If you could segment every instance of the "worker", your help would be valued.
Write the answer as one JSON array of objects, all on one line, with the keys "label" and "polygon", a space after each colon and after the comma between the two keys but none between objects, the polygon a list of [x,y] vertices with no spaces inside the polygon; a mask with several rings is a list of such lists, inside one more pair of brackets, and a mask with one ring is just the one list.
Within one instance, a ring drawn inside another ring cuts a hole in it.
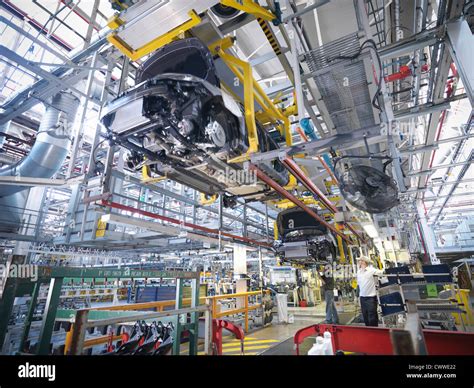
[{"label": "worker", "polygon": [[360,304],[364,322],[366,326],[378,326],[378,321],[377,306],[378,306],[376,294],[376,280],[375,276],[382,276],[383,271],[375,268],[371,265],[371,261],[365,256],[362,256],[357,259],[359,267],[357,274],[357,281],[359,289]]},{"label": "worker", "polygon": [[332,272],[328,274],[323,272],[319,274],[323,284],[324,292],[324,296],[326,307],[326,318],[325,323],[332,324],[339,324],[339,319],[336,308],[334,300],[334,290],[335,286],[334,277]]}]

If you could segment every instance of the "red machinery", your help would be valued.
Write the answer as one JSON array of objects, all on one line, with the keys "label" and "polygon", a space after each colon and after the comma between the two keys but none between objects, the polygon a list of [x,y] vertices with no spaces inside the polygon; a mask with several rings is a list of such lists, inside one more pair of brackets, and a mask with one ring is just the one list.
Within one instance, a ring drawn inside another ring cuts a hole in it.
[{"label": "red machinery", "polygon": [[225,320],[213,319],[213,340],[212,338],[213,346],[213,355],[222,355],[222,346],[223,338],[222,333],[224,328],[225,329],[233,333],[236,339],[239,339],[241,342],[241,356],[244,352],[244,341],[245,335],[243,329],[239,326]]},{"label": "red machinery", "polygon": [[[393,82],[399,80],[405,79],[413,74],[412,66],[402,65],[401,64],[399,72],[394,73],[389,75],[385,77],[385,82]],[[422,71],[425,72],[429,69],[429,65],[425,64],[423,65],[422,66]]]},{"label": "red machinery", "polygon": [[[333,349],[361,354],[374,355],[393,355],[394,353],[390,335],[391,331],[402,330],[385,328],[319,324],[310,326],[297,331],[294,337],[294,341],[297,355],[299,355],[299,346],[307,337],[321,335],[326,331],[330,332],[332,336]],[[453,331],[427,330],[423,330],[424,338],[428,355],[474,355],[474,333],[457,332]]]}]

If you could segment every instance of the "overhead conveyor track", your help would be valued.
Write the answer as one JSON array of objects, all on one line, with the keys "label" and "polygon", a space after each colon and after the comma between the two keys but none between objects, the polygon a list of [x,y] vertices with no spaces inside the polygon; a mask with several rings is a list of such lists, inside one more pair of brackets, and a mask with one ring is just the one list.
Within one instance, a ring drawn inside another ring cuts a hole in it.
[{"label": "overhead conveyor track", "polygon": [[346,242],[350,242],[350,240],[345,234],[338,230],[332,225],[327,222],[320,216],[315,213],[310,207],[305,204],[295,196],[286,190],[276,182],[269,177],[255,165],[250,164],[249,169],[257,174],[258,179],[260,179],[277,192],[283,197],[289,200],[299,207],[307,213],[312,217],[325,226],[337,235],[344,239]]},{"label": "overhead conveyor track", "polygon": [[[369,340],[367,349],[352,349],[354,343],[365,338],[362,330],[352,332],[358,311],[356,287],[365,291],[358,272],[367,264],[383,270],[374,291],[382,312],[382,328],[369,328],[371,333],[409,327],[403,287],[410,286],[424,298],[434,321],[445,319],[439,305],[471,307],[462,269],[474,270],[470,260],[451,266],[459,281],[447,287],[438,283],[420,284],[415,268],[460,260],[474,253],[472,187],[474,123],[471,49],[474,15],[470,0],[152,0],[35,1],[0,0],[0,346],[1,354],[146,354],[165,337],[155,337],[158,324],[177,323],[173,353],[207,354],[241,352],[244,328],[246,351],[276,345],[270,353],[307,353],[305,338],[330,331],[334,351],[376,353]],[[333,320],[345,325],[303,328],[295,347],[286,340],[301,322],[297,318],[318,320],[332,300],[331,282],[336,293]],[[383,291],[400,291],[405,308],[384,319]],[[472,313],[456,316],[447,308],[445,331],[474,324]],[[34,272],[22,277],[1,270],[23,265]],[[233,327],[239,341],[220,338],[220,329]],[[74,109],[60,109],[57,98],[71,99]],[[447,335],[449,351],[455,351],[460,339]],[[296,321],[283,325],[286,306]],[[387,355],[398,345],[385,336]],[[347,343],[339,343],[341,330],[346,330]],[[278,312],[278,323],[265,332]],[[384,284],[392,276],[397,277],[397,284]],[[414,278],[414,285],[400,280]]]},{"label": "overhead conveyor track", "polygon": [[[287,157],[283,161],[284,166],[288,169],[289,172],[295,176],[298,181],[318,198],[331,213],[335,214],[339,212],[339,211],[336,207],[324,194],[304,173],[301,169],[293,159]],[[347,223],[343,224],[362,242],[366,242],[362,235],[356,231],[352,226]]]},{"label": "overhead conveyor track", "polygon": [[216,236],[221,236],[229,238],[232,240],[252,244],[266,248],[271,248],[270,244],[245,237],[232,234],[216,229],[210,228],[179,220],[169,217],[153,213],[147,211],[124,205],[104,199],[99,203],[103,206],[124,211],[130,212],[133,214],[139,214],[143,216],[155,219],[189,228]]}]

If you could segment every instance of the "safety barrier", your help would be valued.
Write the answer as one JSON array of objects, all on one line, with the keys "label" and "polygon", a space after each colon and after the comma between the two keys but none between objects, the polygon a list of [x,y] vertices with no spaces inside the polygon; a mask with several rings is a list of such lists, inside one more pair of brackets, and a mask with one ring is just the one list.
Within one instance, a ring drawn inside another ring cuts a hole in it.
[{"label": "safety barrier", "polygon": [[[209,297],[206,298],[211,301],[212,310],[213,318],[215,319],[233,315],[241,313],[245,313],[245,332],[248,332],[249,312],[257,309],[262,308],[262,300],[260,303],[250,304],[249,301],[249,297],[256,296],[263,297],[264,294],[269,294],[270,292],[268,289],[263,291],[255,291],[239,293],[231,294],[218,295]],[[217,302],[224,299],[237,299],[243,298],[243,307],[220,311]]]},{"label": "safety barrier", "polygon": [[[209,303],[211,307],[212,314],[212,318],[216,319],[242,313],[244,313],[245,319],[245,332],[249,331],[249,312],[257,309],[262,308],[262,303],[257,302],[252,304],[248,298],[255,296],[260,297],[271,292],[268,290],[229,294],[226,294],[199,298],[199,304],[202,305]],[[88,308],[83,310],[92,311],[136,311],[153,309],[157,312],[163,312],[166,307],[170,307],[175,308],[176,300],[168,300],[166,301],[158,301],[118,305]],[[236,299],[236,304],[238,299],[243,299],[243,307],[225,310],[221,311],[218,302],[219,300]],[[110,336],[103,336],[92,340],[85,340],[82,347],[85,348],[106,343],[110,340]],[[71,347],[72,335],[74,323],[67,334],[65,346],[65,355],[69,352]],[[182,300],[182,306],[187,307],[191,305],[191,298],[186,298]]]},{"label": "safety barrier", "polygon": [[[184,308],[162,312],[145,312],[137,313],[127,316],[96,320],[89,320],[90,309],[77,310],[70,336],[67,342],[67,354],[72,355],[80,355],[86,346],[91,346],[91,342],[94,341],[93,345],[100,344],[103,338],[85,341],[86,330],[91,328],[98,327],[121,324],[125,322],[130,322],[174,316],[178,317],[175,337],[175,342],[173,345],[173,355],[179,355],[181,342],[181,334],[183,330],[190,330],[192,338],[189,341],[189,355],[197,355],[197,348],[198,322],[197,317],[199,313],[204,313],[205,317],[206,334],[205,339],[205,350],[206,354],[210,354],[211,348],[210,344],[212,339],[210,334],[212,329],[212,323],[209,305],[201,305],[196,307]],[[181,324],[178,316],[190,314],[190,313],[195,315],[191,322]]]}]

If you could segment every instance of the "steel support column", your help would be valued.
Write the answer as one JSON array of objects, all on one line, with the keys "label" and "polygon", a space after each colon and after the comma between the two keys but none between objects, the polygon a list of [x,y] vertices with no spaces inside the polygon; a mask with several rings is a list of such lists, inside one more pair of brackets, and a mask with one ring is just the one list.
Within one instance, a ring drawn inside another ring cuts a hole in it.
[{"label": "steel support column", "polygon": [[437,258],[435,248],[435,243],[433,239],[433,233],[431,229],[428,225],[423,205],[421,200],[417,200],[416,204],[418,213],[419,220],[419,224],[421,228],[421,231],[423,239],[423,245],[430,260],[430,264],[440,264],[440,260]]},{"label": "steel support column", "polygon": [[76,313],[74,323],[74,329],[72,332],[71,342],[68,351],[68,355],[81,355],[83,350],[84,343],[85,337],[86,326],[88,319],[89,310],[83,309],[85,310],[77,310]]},{"label": "steel support column", "polygon": [[[198,351],[199,322],[199,312],[195,312],[191,313],[191,320],[190,337],[189,342],[190,340],[189,355],[196,355]],[[197,307],[199,305],[200,293],[200,285],[199,280],[200,279],[196,278],[191,281],[191,308]]]},{"label": "steel support column", "polygon": [[37,303],[40,288],[42,283],[36,282],[33,289],[33,292],[31,296],[30,303],[27,314],[25,318],[23,331],[19,347],[19,351],[22,352],[25,350],[25,346],[28,339],[29,334],[34,313]]},{"label": "steel support column", "polygon": [[59,305],[61,288],[63,283],[63,277],[58,277],[56,278],[52,278],[50,284],[43,318],[42,327],[40,332],[38,346],[37,350],[37,354],[46,355],[50,353],[50,349],[51,341],[58,305]]},{"label": "steel support column", "polygon": [[[186,321],[186,315],[178,315],[177,318],[175,331],[174,335],[173,350],[173,355],[179,355],[180,353],[182,331],[182,320]],[[183,291],[183,279],[176,279],[176,292],[175,305],[175,309],[179,310],[182,309]]]}]

